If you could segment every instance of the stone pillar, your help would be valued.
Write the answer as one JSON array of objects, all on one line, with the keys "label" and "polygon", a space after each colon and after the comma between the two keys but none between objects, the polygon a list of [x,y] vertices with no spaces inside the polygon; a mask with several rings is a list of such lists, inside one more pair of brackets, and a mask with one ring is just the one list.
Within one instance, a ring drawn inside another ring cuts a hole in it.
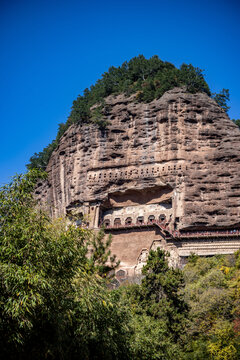
[{"label": "stone pillar", "polygon": [[94,227],[95,229],[98,228],[99,224],[99,218],[100,210],[100,206],[98,203],[95,207],[94,222]]}]

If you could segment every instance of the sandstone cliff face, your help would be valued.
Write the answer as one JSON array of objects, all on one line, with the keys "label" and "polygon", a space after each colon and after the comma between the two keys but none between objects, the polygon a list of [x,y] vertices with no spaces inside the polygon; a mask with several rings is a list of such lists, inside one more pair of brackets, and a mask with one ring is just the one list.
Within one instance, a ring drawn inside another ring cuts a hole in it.
[{"label": "sandstone cliff face", "polygon": [[[136,206],[150,206],[154,203],[171,202],[172,210],[170,225],[175,229],[206,226],[231,226],[239,224],[240,200],[240,132],[238,128],[215,102],[204,93],[190,94],[182,89],[176,88],[165,93],[159,100],[155,100],[148,104],[136,103],[133,96],[129,98],[122,95],[106,98],[105,118],[110,121],[107,129],[101,131],[95,125],[87,126],[72,125],[62,137],[58,149],[53,153],[47,168],[48,182],[39,185],[36,192],[42,201],[47,201],[51,207],[53,216],[58,216],[73,208],[88,209],[88,214],[96,214],[95,207],[103,205],[105,209]],[[92,221],[93,226],[98,227],[99,219]]]}]

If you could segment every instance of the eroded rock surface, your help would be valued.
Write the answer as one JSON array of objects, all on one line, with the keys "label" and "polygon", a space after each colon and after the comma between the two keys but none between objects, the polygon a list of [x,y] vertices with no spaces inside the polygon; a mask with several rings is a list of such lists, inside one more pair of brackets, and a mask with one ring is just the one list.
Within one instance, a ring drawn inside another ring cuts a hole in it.
[{"label": "eroded rock surface", "polygon": [[[176,88],[165,93],[159,100],[155,100],[148,104],[137,103],[132,95],[129,99],[123,95],[107,97],[104,117],[110,122],[106,130],[101,130],[94,125],[72,125],[61,138],[60,145],[53,153],[47,168],[48,182],[37,187],[37,193],[42,201],[47,201],[51,208],[53,216],[58,216],[72,209],[80,209],[83,214],[88,216],[91,226],[97,227],[107,212],[115,216],[114,209],[132,208],[136,210],[132,217],[143,214],[150,215],[151,209],[145,207],[158,203],[163,209],[157,209],[168,217],[169,226],[173,229],[204,226],[233,226],[239,223],[240,199],[240,132],[238,128],[215,102],[204,93],[190,94],[182,89]],[[169,214],[169,205],[173,209]],[[138,211],[138,206],[145,208]]]}]

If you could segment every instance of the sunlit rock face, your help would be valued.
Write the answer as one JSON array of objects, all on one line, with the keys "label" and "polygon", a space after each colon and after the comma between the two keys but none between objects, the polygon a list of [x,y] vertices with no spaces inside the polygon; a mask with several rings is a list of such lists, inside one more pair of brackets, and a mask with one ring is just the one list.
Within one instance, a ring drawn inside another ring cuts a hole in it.
[{"label": "sunlit rock face", "polygon": [[[111,249],[121,262],[115,279],[118,283],[127,278],[140,276],[142,267],[146,261],[150,249],[162,248],[170,253],[169,263],[174,266],[178,266],[193,252],[200,255],[231,254],[240,247],[240,234],[219,235],[218,229],[239,229],[240,195],[240,131],[221,108],[204,93],[190,94],[182,89],[176,88],[148,104],[137,103],[134,95],[128,98],[123,95],[107,97],[104,112],[104,119],[109,123],[106,129],[101,130],[95,125],[72,125],[61,138],[59,146],[53,153],[47,168],[48,181],[37,186],[36,193],[41,202],[47,203],[53,217],[75,214],[79,218],[78,225],[83,220],[90,228],[97,229],[104,222],[107,233],[113,233]],[[210,237],[206,230],[215,231]],[[205,236],[196,232],[204,230]],[[192,231],[189,238],[186,231]],[[162,224],[168,231],[164,230]]]},{"label": "sunlit rock face", "polygon": [[124,216],[129,217],[136,221],[138,216],[148,217],[153,214],[156,220],[165,215],[171,229],[205,226],[232,226],[239,223],[240,197],[240,133],[238,128],[215,102],[204,93],[190,94],[182,89],[176,88],[167,92],[159,99],[146,104],[136,102],[134,96],[128,98],[123,95],[107,97],[103,117],[110,122],[105,130],[100,130],[96,125],[72,125],[61,138],[60,145],[53,153],[47,168],[48,182],[38,187],[37,192],[39,197],[50,205],[53,216],[58,216],[74,209],[88,217],[90,225],[96,228],[107,217],[110,222],[120,217],[121,222],[125,221]]}]

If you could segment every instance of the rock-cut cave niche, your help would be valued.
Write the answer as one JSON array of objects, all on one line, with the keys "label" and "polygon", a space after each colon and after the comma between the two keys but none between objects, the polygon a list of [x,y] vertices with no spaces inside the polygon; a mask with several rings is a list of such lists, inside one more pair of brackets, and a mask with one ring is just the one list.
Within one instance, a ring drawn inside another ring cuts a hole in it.
[{"label": "rock-cut cave niche", "polygon": [[107,200],[102,203],[100,211],[100,225],[104,224],[109,227],[129,226],[136,224],[140,225],[147,223],[170,221],[172,214],[172,203],[173,189],[168,186],[158,186],[137,190],[135,189],[129,189],[124,192],[117,192],[109,194]]}]

